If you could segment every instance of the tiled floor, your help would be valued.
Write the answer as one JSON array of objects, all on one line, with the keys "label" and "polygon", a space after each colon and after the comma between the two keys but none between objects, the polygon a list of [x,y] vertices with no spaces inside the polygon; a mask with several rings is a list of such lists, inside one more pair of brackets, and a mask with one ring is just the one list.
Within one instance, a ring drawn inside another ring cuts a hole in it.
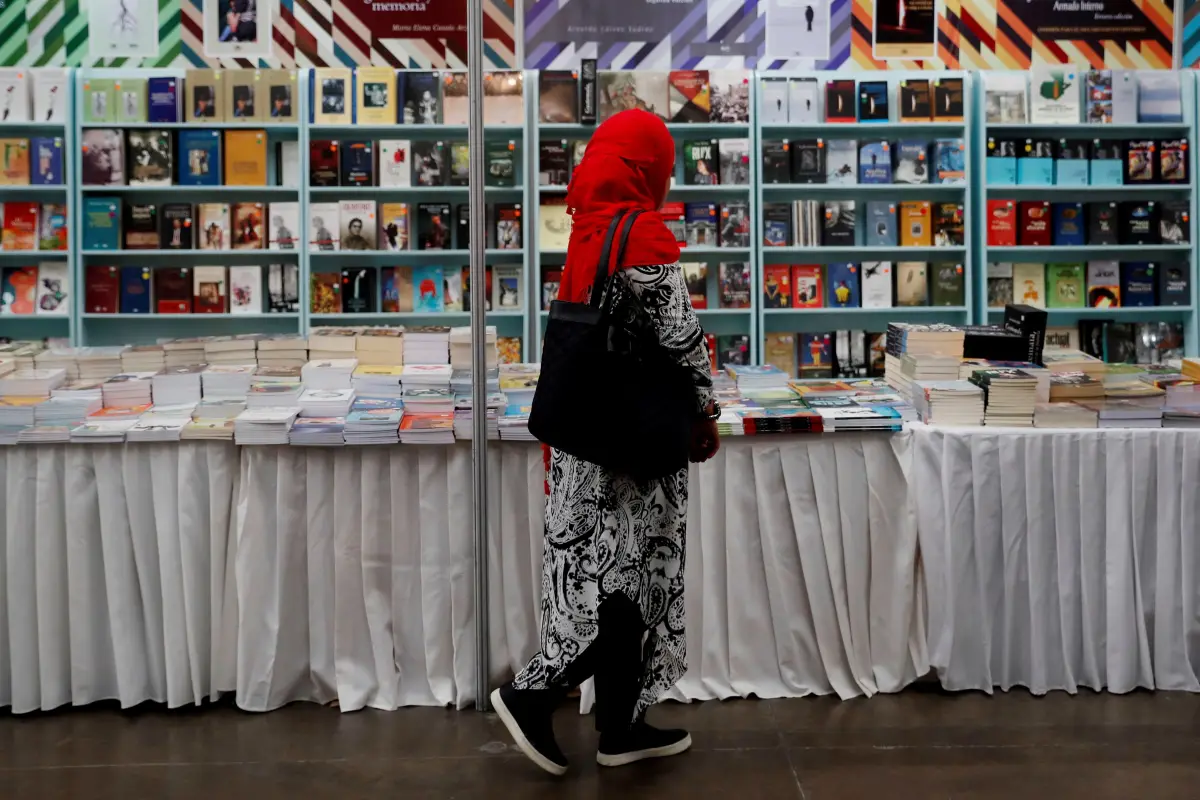
[{"label": "tiled floor", "polygon": [[946,798],[1086,800],[1126,799],[1167,800],[1200,798],[1200,697],[1177,693],[1032,697],[1021,690],[1006,695],[944,694],[925,686],[898,695],[846,702],[828,698],[660,706],[650,713],[655,724],[691,728],[696,746],[688,755],[605,771],[595,766],[592,722],[564,707],[556,721],[561,744],[572,760],[572,770],[561,780],[544,775],[513,750],[501,724],[491,715],[430,709],[342,714],[332,709],[300,704],[266,715],[248,715],[225,705],[198,711],[87,709],[20,717],[0,714],[0,798],[94,800],[306,800],[366,798],[720,798],[727,800],[766,798],[929,800]]}]

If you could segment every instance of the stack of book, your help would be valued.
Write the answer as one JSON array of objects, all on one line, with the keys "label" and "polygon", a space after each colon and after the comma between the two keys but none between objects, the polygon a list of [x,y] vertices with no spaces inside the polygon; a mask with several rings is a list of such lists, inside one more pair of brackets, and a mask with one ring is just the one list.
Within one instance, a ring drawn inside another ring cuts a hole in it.
[{"label": "stack of book", "polygon": [[1035,408],[1037,401],[1037,378],[1022,370],[1002,368],[979,370],[973,373],[970,380],[983,389],[986,403],[984,425],[991,427],[1032,427]]},{"label": "stack of book", "polygon": [[301,381],[307,389],[321,389],[332,390],[352,388],[352,377],[358,365],[357,359],[351,358],[316,360],[308,362],[301,370]]},{"label": "stack of book", "polygon": [[174,367],[205,363],[205,338],[189,338],[187,339],[177,339],[163,343],[163,347],[166,367]]},{"label": "stack of book", "polygon": [[156,372],[166,366],[164,345],[156,344],[152,345],[141,345],[125,348],[120,355],[118,372]]},{"label": "stack of book", "polygon": [[403,364],[408,365],[442,365],[449,364],[449,327],[426,326],[406,329],[404,340],[404,353]]},{"label": "stack of book", "polygon": [[187,403],[196,404],[202,400],[202,376],[206,369],[203,365],[192,365],[181,367],[165,368],[152,377],[152,397],[155,405],[171,405]]},{"label": "stack of book", "polygon": [[1103,398],[1105,393],[1103,382],[1082,371],[1063,371],[1052,373],[1050,377],[1049,400],[1055,403],[1059,402]]},{"label": "stack of book", "polygon": [[749,365],[731,365],[726,370],[734,380],[739,391],[752,391],[758,389],[787,389],[789,378],[788,373],[772,365],[757,366]]},{"label": "stack of book", "polygon": [[152,400],[152,381],[155,373],[124,373],[109,379],[103,384],[102,389],[104,407],[128,408],[151,404]]},{"label": "stack of book", "polygon": [[251,386],[246,398],[246,410],[270,408],[279,406],[296,407],[304,390],[304,385],[299,381],[254,381]]},{"label": "stack of book", "polygon": [[[473,397],[469,394],[456,394],[454,410],[454,433],[457,440],[471,440],[473,436]],[[504,395],[498,392],[490,392],[487,397],[486,416],[487,436],[489,440],[500,439],[499,423],[500,415],[506,406],[506,400]]]},{"label": "stack of book", "polygon": [[403,328],[378,327],[361,329],[357,334],[355,356],[361,366],[401,367],[404,362]]},{"label": "stack of book", "polygon": [[[452,327],[449,332],[450,363],[454,370],[465,370],[470,371],[472,367],[472,344],[471,327]],[[489,370],[497,368],[499,361],[499,355],[497,347],[497,330],[495,326],[486,326],[485,333],[485,346],[486,366]]]},{"label": "stack of book", "polygon": [[352,379],[352,388],[360,395],[384,398],[399,398],[403,396],[403,387],[402,383],[403,367],[397,366],[366,366],[361,364],[355,369]]},{"label": "stack of book", "polygon": [[259,335],[253,334],[242,336],[221,336],[208,338],[204,344],[205,357],[203,363],[212,364],[256,365],[257,353],[257,346]]},{"label": "stack of book", "polygon": [[[951,357],[960,360],[963,356],[964,331],[959,327],[941,324],[889,323],[886,337],[885,382],[899,390],[909,385],[903,373],[903,357],[907,354]],[[949,379],[958,378],[957,373]]]},{"label": "stack of book", "polygon": [[345,443],[344,438],[345,420],[344,416],[307,416],[303,414],[295,420],[289,434],[289,444],[303,446],[340,446]]},{"label": "stack of book", "polygon": [[182,437],[183,430],[192,421],[191,414],[195,406],[189,403],[173,406],[156,406],[149,412],[142,415],[126,433],[126,442],[146,442],[179,441]]},{"label": "stack of book", "polygon": [[309,354],[307,340],[302,336],[295,334],[285,334],[265,337],[258,341],[257,356],[257,362],[260,366],[269,367],[302,367],[309,359]]},{"label": "stack of book", "polygon": [[67,372],[61,368],[39,369],[30,369],[18,368],[0,377],[0,397],[10,397],[14,396],[29,397],[49,397],[53,389],[61,386],[67,382]]},{"label": "stack of book", "polygon": [[201,375],[203,394],[204,399],[220,400],[225,399],[236,399],[244,401],[256,376],[257,368],[251,365],[219,364],[209,366]]},{"label": "stack of book", "polygon": [[355,394],[354,389],[307,389],[301,395],[297,404],[301,407],[300,417],[345,417],[349,412],[354,402]]},{"label": "stack of book", "polygon": [[1074,402],[1051,402],[1049,403],[1038,403],[1035,408],[1034,421],[1034,426],[1038,428],[1097,428],[1097,415],[1096,411]]},{"label": "stack of book", "polygon": [[357,330],[352,328],[329,327],[315,328],[310,331],[307,342],[308,356],[310,360],[317,361],[332,359],[354,358],[357,350]]},{"label": "stack of book", "polygon": [[924,423],[946,426],[961,426],[974,427],[983,425],[985,411],[983,391],[979,386],[966,380],[921,381],[916,382],[913,394],[913,403],[920,418]]},{"label": "stack of book", "polygon": [[289,445],[290,431],[300,412],[300,408],[295,406],[273,406],[259,408],[249,407],[235,419],[235,442],[239,445],[252,445],[256,444],[271,445]]},{"label": "stack of book", "polygon": [[1163,395],[1139,398],[1106,398],[1102,400],[1092,400],[1080,401],[1080,404],[1098,413],[1098,428],[1162,428],[1164,414]]},{"label": "stack of book", "polygon": [[78,353],[81,348],[67,347],[52,347],[38,353],[33,359],[36,369],[62,369],[68,381],[79,379]]},{"label": "stack of book", "polygon": [[400,442],[404,444],[449,444],[454,442],[454,413],[409,413],[406,409],[401,423],[399,433]]},{"label": "stack of book", "polygon": [[395,444],[399,442],[399,428],[405,413],[402,402],[398,398],[366,396],[360,395],[355,400],[350,412],[346,417],[344,433],[345,444]]}]

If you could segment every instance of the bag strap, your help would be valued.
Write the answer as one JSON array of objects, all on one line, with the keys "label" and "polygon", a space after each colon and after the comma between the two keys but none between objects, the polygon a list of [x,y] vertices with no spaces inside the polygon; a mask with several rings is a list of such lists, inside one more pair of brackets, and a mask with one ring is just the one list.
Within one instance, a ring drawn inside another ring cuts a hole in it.
[{"label": "bag strap", "polygon": [[609,277],[610,256],[614,237],[620,224],[624,219],[624,224],[621,228],[617,246],[616,263],[620,265],[634,221],[643,212],[638,209],[622,212],[615,215],[608,230],[597,266],[592,289],[590,303],[591,307],[600,308],[605,291],[597,291],[597,287],[604,287]]}]

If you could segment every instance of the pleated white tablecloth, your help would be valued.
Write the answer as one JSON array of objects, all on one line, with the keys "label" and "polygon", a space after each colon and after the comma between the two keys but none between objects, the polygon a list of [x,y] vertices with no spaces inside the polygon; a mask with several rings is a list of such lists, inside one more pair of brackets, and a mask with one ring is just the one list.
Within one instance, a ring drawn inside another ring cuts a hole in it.
[{"label": "pleated white tablecloth", "polygon": [[917,502],[921,552],[928,586],[930,657],[947,689],[984,689],[1025,686],[1037,694],[1056,689],[1074,692],[1080,687],[1126,692],[1139,687],[1200,691],[1200,550],[1196,545],[1200,511],[1200,430],[954,431],[917,426],[913,431],[914,463],[910,489]]}]

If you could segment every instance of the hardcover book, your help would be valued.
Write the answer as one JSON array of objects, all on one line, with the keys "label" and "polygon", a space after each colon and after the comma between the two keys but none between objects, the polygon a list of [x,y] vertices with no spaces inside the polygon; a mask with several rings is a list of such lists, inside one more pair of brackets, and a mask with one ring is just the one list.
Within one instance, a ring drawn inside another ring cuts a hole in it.
[{"label": "hardcover book", "polygon": [[1122,142],[1115,140],[1093,139],[1089,148],[1088,179],[1090,185],[1122,185],[1124,178],[1125,163],[1124,156],[1124,150]]},{"label": "hardcover book", "polygon": [[193,313],[226,313],[226,271],[224,267],[200,266],[193,269]]},{"label": "hardcover book", "polygon": [[1188,263],[1184,261],[1169,261],[1158,264],[1157,273],[1158,304],[1162,306],[1183,306],[1190,305],[1190,272]]},{"label": "hardcover book", "polygon": [[1053,229],[1053,242],[1055,246],[1082,246],[1085,242],[1085,218],[1083,203],[1057,202],[1052,206]]},{"label": "hardcover book", "polygon": [[1030,121],[1039,124],[1055,123],[1078,124],[1081,120],[1079,75],[1073,67],[1060,65],[1045,66],[1038,65],[1032,68],[1030,79],[1031,97]]},{"label": "hardcover book", "polygon": [[835,139],[826,142],[826,183],[833,184],[853,185],[858,183],[858,146],[856,140]]},{"label": "hardcover book", "polygon": [[774,264],[763,265],[764,284],[763,289],[763,308],[788,308],[791,304],[791,281],[790,277],[791,269],[788,265]]},{"label": "hardcover book", "polygon": [[866,205],[865,244],[870,247],[894,247],[898,245],[897,226],[897,207],[894,202],[886,201],[868,201]]},{"label": "hardcover book", "polygon": [[762,169],[761,180],[767,184],[785,184],[791,182],[790,147],[787,140],[764,140],[762,144]]},{"label": "hardcover book", "polygon": [[[684,157],[683,176],[685,185],[716,185],[720,182],[719,155],[717,139],[707,139],[705,140],[688,140],[683,142],[683,153]],[[561,158],[564,172],[566,168],[566,151],[564,146]],[[563,180],[562,184],[566,184],[568,180]]]},{"label": "hardcover book", "polygon": [[723,248],[748,248],[750,244],[750,224],[748,204],[744,201],[733,201],[721,205],[720,212],[719,246]]},{"label": "hardcover book", "polygon": [[775,247],[788,246],[792,240],[790,228],[791,216],[791,206],[786,203],[765,203],[763,210],[763,246],[768,247]]},{"label": "hardcover book", "polygon": [[276,202],[270,204],[267,213],[267,248],[271,250],[289,251],[300,249],[300,237],[299,204],[295,202]]},{"label": "hardcover book", "polygon": [[806,308],[820,308],[823,304],[824,294],[822,276],[822,269],[820,265],[794,265],[791,269],[792,295],[792,307],[801,309]]},{"label": "hardcover book", "polygon": [[501,203],[494,207],[494,247],[503,250],[518,250],[522,248],[522,211],[520,203]]},{"label": "hardcover book", "polygon": [[1160,239],[1161,243],[1175,245],[1186,244],[1190,242],[1190,202],[1186,200],[1167,200],[1158,202]]},{"label": "hardcover book", "polygon": [[924,306],[929,304],[928,297],[928,283],[927,264],[923,262],[906,262],[896,263],[896,289],[895,302],[896,306]]},{"label": "hardcover book", "polygon": [[37,269],[38,281],[36,299],[36,313],[40,315],[59,316],[68,316],[70,311],[71,282],[67,264],[60,262],[42,262]]},{"label": "hardcover book", "polygon": [[230,122],[250,122],[262,119],[262,110],[257,93],[259,86],[256,70],[244,69],[228,69],[223,72],[222,79],[226,116]]},{"label": "hardcover book", "polygon": [[844,201],[826,201],[824,208],[824,222],[821,239],[821,245],[827,247],[852,247],[855,243],[855,222],[856,212],[855,201],[850,200]]},{"label": "hardcover book", "polygon": [[1085,308],[1086,298],[1086,289],[1084,265],[1075,263],[1066,264],[1047,264],[1046,269],[1046,308]]},{"label": "hardcover book", "polygon": [[339,185],[340,177],[340,145],[338,141],[328,140],[314,140],[309,143],[310,156],[309,161],[309,185],[313,187],[334,187]]},{"label": "hardcover book", "polygon": [[439,267],[418,266],[413,268],[413,281],[414,311],[418,313],[444,313],[444,282],[443,269]]},{"label": "hardcover book", "polygon": [[824,139],[803,140],[792,143],[791,154],[792,182],[804,184],[826,183],[826,152]]},{"label": "hardcover book", "polygon": [[213,123],[226,121],[220,89],[220,73],[210,69],[203,70],[187,70],[185,78],[187,101],[187,122]]},{"label": "hardcover book", "polygon": [[1120,306],[1120,275],[1118,262],[1104,260],[1087,262],[1087,306],[1095,308],[1111,308]]},{"label": "hardcover book", "polygon": [[84,250],[120,250],[120,217],[121,201],[116,198],[107,198],[85,197],[83,212],[83,233],[82,246]]},{"label": "hardcover book", "polygon": [[1014,185],[1018,183],[1017,170],[1017,142],[1010,140],[998,140],[989,136],[986,146],[985,170],[987,183],[993,185]]},{"label": "hardcover book", "polygon": [[964,218],[965,214],[963,204],[951,202],[940,202],[933,205],[934,246],[941,247],[962,247],[965,243]]},{"label": "hardcover book", "polygon": [[750,267],[747,262],[721,262],[718,267],[719,297],[719,307],[725,309],[749,308],[751,283]]},{"label": "hardcover book", "polygon": [[[115,80],[108,78],[88,77],[83,84],[83,113],[84,122],[91,124],[116,122]],[[14,86],[11,94],[18,99],[19,86]],[[14,108],[19,115],[20,103],[14,100]]]},{"label": "hardcover book", "polygon": [[892,184],[892,156],[890,143],[884,141],[867,143],[862,145],[859,158],[859,182],[865,184]]},{"label": "hardcover book", "polygon": [[982,74],[985,85],[985,121],[990,124],[1020,124],[1027,122],[1027,76],[1023,73],[1010,73],[989,71]]},{"label": "hardcover book", "polygon": [[494,288],[496,297],[494,306],[497,310],[512,311],[520,310],[523,305],[522,274],[520,266],[508,264],[495,267],[494,272],[495,281]]},{"label": "hardcover book", "polygon": [[1026,139],[1023,145],[1018,147],[1017,172],[1017,183],[1023,185],[1052,185],[1054,180],[1054,162],[1053,157],[1054,143],[1050,140],[1042,140]]},{"label": "hardcover book", "polygon": [[265,207],[263,203],[247,202],[240,202],[232,205],[231,211],[232,215],[231,240],[232,248],[238,250],[255,250],[264,248],[264,227]]},{"label": "hardcover book", "polygon": [[469,182],[469,150],[466,142],[456,141],[449,143],[448,148],[449,173],[447,183],[451,186],[467,186]]},{"label": "hardcover book", "polygon": [[310,276],[310,309],[312,314],[332,314],[341,313],[341,305],[340,294],[341,288],[339,272],[313,272]]},{"label": "hardcover book", "polygon": [[1128,245],[1159,244],[1159,229],[1157,205],[1154,201],[1126,201],[1119,204],[1120,244]]},{"label": "hardcover book", "polygon": [[159,249],[159,224],[157,207],[153,204],[125,204],[124,209],[125,220],[123,224],[124,244],[126,250]]},{"label": "hardcover book", "polygon": [[516,154],[516,143],[513,139],[508,141],[485,141],[485,185],[495,187],[516,187],[516,174],[518,166],[515,162]]},{"label": "hardcover book", "polygon": [[1014,302],[1013,266],[1011,262],[992,262],[987,265],[987,298],[988,308],[1003,308],[1010,303]]},{"label": "hardcover book", "polygon": [[687,247],[715,247],[719,245],[717,237],[717,205],[709,203],[689,203],[685,205]]},{"label": "hardcover book", "polygon": [[927,157],[928,144],[924,141],[908,140],[902,140],[897,143],[894,182],[900,184],[926,184],[930,182],[930,172]]},{"label": "hardcover book", "polygon": [[1095,245],[1114,245],[1119,243],[1118,205],[1114,202],[1092,202],[1087,204],[1088,222],[1088,244]]},{"label": "hardcover book", "polygon": [[1056,185],[1063,185],[1084,186],[1088,184],[1089,176],[1089,147],[1087,142],[1064,139],[1060,139],[1056,144],[1055,181]]},{"label": "hardcover book", "polygon": [[902,80],[899,85],[900,98],[899,115],[900,122],[928,122],[933,118],[932,111],[932,95],[929,81],[924,79]]},{"label": "hardcover book", "polygon": [[856,308],[861,306],[860,295],[858,265],[850,263],[831,263],[827,265],[826,296],[826,307],[833,308]]},{"label": "hardcover book", "polygon": [[225,184],[231,186],[267,186],[267,136],[264,130],[226,130],[225,135]]},{"label": "hardcover book", "polygon": [[179,135],[179,185],[202,186],[216,186],[222,183],[221,166],[223,162],[221,133],[216,130],[180,130]]},{"label": "hardcover book", "polygon": [[1189,179],[1188,160],[1188,143],[1187,138],[1162,140],[1158,144],[1159,161],[1158,168],[1158,178],[1161,183],[1180,184],[1187,183]]},{"label": "hardcover book", "polygon": [[66,251],[68,247],[67,205],[63,204],[52,204],[41,204],[38,213],[38,249],[44,251]]},{"label": "hardcover book", "polygon": [[859,99],[858,118],[860,122],[887,122],[889,118],[889,88],[886,81],[861,81],[858,86]]},{"label": "hardcover book", "polygon": [[374,184],[374,176],[375,172],[374,163],[374,142],[369,140],[349,140],[341,143],[340,149],[340,186],[370,186]]},{"label": "hardcover book", "polygon": [[[680,123],[705,123],[710,121],[711,109],[711,101],[708,72],[704,70],[672,70],[668,76],[668,114],[670,121]],[[784,121],[786,121],[786,106],[784,106]]]},{"label": "hardcover book", "polygon": [[113,266],[86,265],[85,270],[85,313],[113,314],[118,313],[120,300],[120,273],[118,268]]},{"label": "hardcover book", "polygon": [[410,247],[409,207],[407,203],[381,203],[379,207],[379,249],[395,252],[408,251]]},{"label": "hardcover book", "polygon": [[142,185],[171,186],[174,172],[172,140],[170,130],[131,130],[127,132],[128,141],[129,185]]},{"label": "hardcover book", "polygon": [[38,249],[38,220],[39,206],[36,202],[16,201],[3,202],[3,228],[0,237],[0,249],[7,251],[32,251]]},{"label": "hardcover book", "polygon": [[417,206],[417,232],[418,250],[451,249],[451,209],[449,203],[422,203]]},{"label": "hardcover book", "polygon": [[543,70],[538,73],[539,111],[539,122],[551,124],[574,124],[579,122],[579,77],[577,72],[566,70]]},{"label": "hardcover book", "polygon": [[341,312],[346,313],[376,313],[376,289],[375,285],[376,269],[369,267],[358,267],[356,268],[344,268],[341,272]]},{"label": "hardcover book", "polygon": [[194,248],[193,227],[193,210],[191,204],[169,203],[161,207],[158,248],[164,250],[190,250]]},{"label": "hardcover book", "polygon": [[151,302],[150,286],[151,270],[145,267],[133,266],[123,266],[120,270],[121,289],[120,302],[120,314],[149,314],[151,310]]},{"label": "hardcover book", "polygon": [[297,122],[298,116],[297,71],[288,69],[267,69],[260,71],[260,99],[267,103],[266,114],[259,118],[277,123]]},{"label": "hardcover book", "polygon": [[1156,167],[1158,160],[1156,154],[1156,143],[1152,140],[1131,140],[1126,143],[1126,161],[1125,184],[1141,184],[1152,183],[1156,176]]},{"label": "hardcover book", "polygon": [[943,184],[961,184],[966,182],[966,166],[965,145],[963,139],[937,139],[934,144],[934,183]]},{"label": "hardcover book", "polygon": [[197,205],[197,215],[198,233],[200,242],[199,249],[204,250],[225,250],[230,249],[230,208],[228,204],[214,203],[206,203]]},{"label": "hardcover book", "polygon": [[146,105],[146,78],[119,78],[114,84],[114,92],[116,100],[116,122],[137,124],[147,122]]},{"label": "hardcover book", "polygon": [[711,122],[744,123],[749,122],[750,101],[749,92],[749,73],[742,69],[709,69],[710,94],[712,106]]},{"label": "hardcover book", "polygon": [[262,275],[260,266],[235,266],[229,268],[229,314],[263,314],[262,291]]},{"label": "hardcover book", "polygon": [[[124,155],[124,142],[120,131],[109,129],[92,129],[83,131],[81,167],[82,184],[93,186],[120,186],[125,184]],[[3,159],[3,169],[0,173],[5,181],[9,181],[8,174],[20,156],[24,140],[0,140],[0,155]],[[25,184],[29,181],[27,148],[25,144]]]}]

